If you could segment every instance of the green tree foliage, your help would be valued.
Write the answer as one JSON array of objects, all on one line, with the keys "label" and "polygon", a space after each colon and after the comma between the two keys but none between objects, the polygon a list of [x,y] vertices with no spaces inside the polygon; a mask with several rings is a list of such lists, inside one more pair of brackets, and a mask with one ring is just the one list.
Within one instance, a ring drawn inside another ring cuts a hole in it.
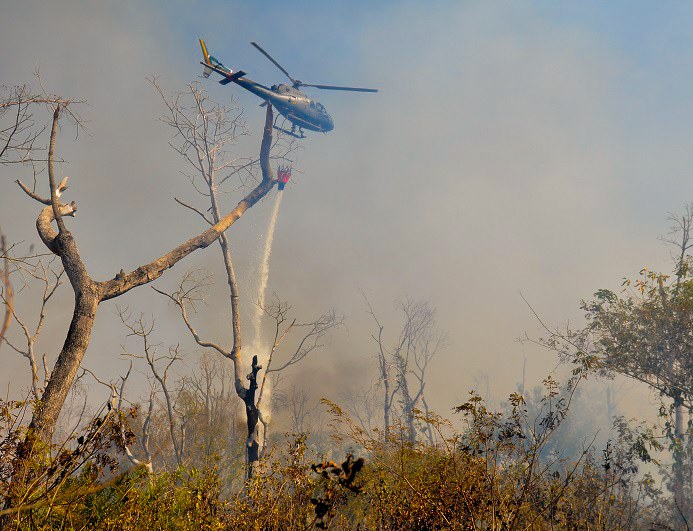
[{"label": "green tree foliage", "polygon": [[606,370],[616,372],[644,382],[664,395],[690,408],[693,400],[693,324],[693,279],[687,265],[680,276],[672,277],[645,269],[640,272],[640,278],[634,281],[624,280],[625,290],[621,296],[609,290],[599,290],[592,301],[581,303],[589,323],[587,329],[594,339],[594,345]]},{"label": "green tree foliage", "polygon": [[670,217],[673,225],[666,242],[675,245],[674,272],[670,275],[643,268],[636,279],[624,279],[619,293],[606,289],[597,290],[592,299],[581,303],[588,325],[578,332],[554,333],[543,344],[561,353],[564,359],[593,355],[603,375],[611,376],[619,374],[644,383],[659,393],[663,400],[660,416],[664,419],[663,434],[668,440],[673,459],[672,470],[661,469],[674,496],[669,502],[669,512],[682,523],[693,518],[691,471],[690,427],[684,420],[685,411],[691,412],[693,405],[693,293],[693,270],[688,252],[693,245],[691,235],[693,224],[693,205],[689,205],[683,215]]},{"label": "green tree foliage", "polygon": [[664,434],[669,441],[669,448],[673,456],[672,472],[664,471],[674,496],[672,511],[686,518],[693,515],[689,496],[693,493],[690,478],[690,460],[686,457],[690,452],[690,427],[684,422],[684,411],[693,408],[693,296],[693,278],[688,260],[680,264],[674,277],[644,269],[635,281],[623,280],[624,291],[620,295],[608,290],[599,290],[592,301],[582,303],[589,323],[585,331],[591,338],[594,350],[599,356],[605,371],[624,375],[645,383],[660,394],[664,400],[660,413],[664,420]]}]

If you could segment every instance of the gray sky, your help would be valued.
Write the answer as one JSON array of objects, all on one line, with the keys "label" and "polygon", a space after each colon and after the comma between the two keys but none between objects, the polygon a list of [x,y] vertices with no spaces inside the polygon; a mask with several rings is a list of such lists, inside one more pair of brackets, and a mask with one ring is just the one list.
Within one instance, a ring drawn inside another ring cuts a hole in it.
[{"label": "gray sky", "polygon": [[[155,73],[166,90],[179,90],[200,75],[198,37],[204,36],[212,52],[226,64],[265,84],[283,82],[282,74],[247,44],[256,39],[296,77],[312,82],[378,87],[379,94],[311,93],[327,107],[336,123],[329,135],[309,135],[298,155],[296,173],[282,204],[271,264],[270,288],[292,304],[300,317],[310,317],[334,306],[347,316],[347,328],[333,335],[328,349],[302,367],[299,381],[317,395],[335,395],[356,382],[370,383],[371,327],[360,293],[365,292],[391,334],[400,323],[393,302],[406,294],[436,306],[440,327],[448,331],[451,345],[431,364],[428,390],[431,406],[445,413],[465,397],[480,370],[489,374],[496,399],[513,390],[526,356],[531,380],[538,383],[556,364],[555,358],[514,340],[525,333],[540,335],[539,325],[519,295],[520,291],[549,324],[581,323],[578,302],[603,286],[613,288],[643,267],[667,268],[668,250],[655,238],[667,231],[666,212],[679,211],[693,196],[691,130],[693,65],[691,7],[675,4],[651,13],[649,4],[583,2],[579,4],[464,2],[356,2],[342,8],[318,2],[151,2],[4,2],[0,10],[0,75],[4,84],[29,83],[37,66],[49,91],[89,102],[82,109],[88,130],[77,138],[67,124],[60,133],[58,151],[67,160],[60,172],[71,177],[67,199],[78,201],[79,216],[69,222],[92,277],[102,280],[151,260],[204,228],[193,215],[174,204],[173,196],[193,198],[179,159],[167,145],[171,133],[157,120],[164,107],[145,78]],[[0,167],[0,223],[10,240],[38,244],[34,223],[38,208],[11,182],[30,170]],[[118,355],[125,336],[111,302],[102,305],[84,364],[109,380],[127,365]],[[243,292],[250,293],[261,239],[272,204],[268,198],[230,230]],[[194,351],[173,310],[146,286],[116,301],[120,305],[156,316],[159,341]],[[257,147],[264,114],[253,95],[206,80],[204,85],[218,102],[236,95],[253,135],[240,156]],[[53,303],[40,348],[55,360],[71,314],[71,293],[66,286]],[[181,263],[156,284],[170,290],[186,270],[211,267],[224,291],[216,246]],[[223,342],[225,336],[224,297],[213,294],[198,316],[200,331]],[[19,389],[29,382],[24,360],[2,346],[0,384]],[[20,310],[31,311],[31,293],[20,295]]]}]

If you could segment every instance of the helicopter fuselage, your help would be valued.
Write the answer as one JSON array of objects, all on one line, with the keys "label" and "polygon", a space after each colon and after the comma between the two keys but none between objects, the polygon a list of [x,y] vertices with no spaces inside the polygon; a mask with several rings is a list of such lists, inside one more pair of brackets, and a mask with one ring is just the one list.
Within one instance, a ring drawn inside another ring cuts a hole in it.
[{"label": "helicopter fuselage", "polygon": [[334,129],[334,123],[323,105],[307,96],[299,87],[313,87],[319,89],[358,92],[379,92],[375,89],[304,83],[294,78],[273,58],[255,42],[250,43],[256,48],[291,80],[292,84],[281,84],[268,87],[245,77],[246,73],[242,70],[234,71],[224,66],[218,59],[210,55],[203,39],[199,39],[201,49],[203,57],[203,77],[208,78],[213,71],[224,77],[218,83],[225,85],[234,82],[250,92],[265,100],[265,104],[270,104],[276,108],[278,112],[292,123],[291,131],[278,126],[275,119],[274,128],[297,138],[304,138],[303,129],[325,133]]},{"label": "helicopter fuselage", "polygon": [[287,84],[281,84],[267,87],[246,77],[240,77],[232,81],[271,104],[292,123],[300,128],[320,132],[328,132],[334,128],[334,123],[322,104],[310,98],[303,92]]}]

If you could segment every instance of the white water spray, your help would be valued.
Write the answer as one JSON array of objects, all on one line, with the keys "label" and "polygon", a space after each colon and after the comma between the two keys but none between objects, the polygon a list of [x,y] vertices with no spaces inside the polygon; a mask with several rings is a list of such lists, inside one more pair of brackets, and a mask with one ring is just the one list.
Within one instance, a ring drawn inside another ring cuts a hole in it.
[{"label": "white water spray", "polygon": [[262,341],[261,324],[266,298],[266,293],[269,277],[269,267],[273,241],[279,210],[283,195],[283,191],[278,191],[268,226],[258,274],[258,287],[253,324],[253,334],[252,345],[255,351],[265,346]]},{"label": "white water spray", "polygon": [[[283,195],[283,191],[279,190],[277,194],[266,234],[265,242],[261,258],[258,274],[257,293],[255,309],[252,324],[253,333],[250,348],[251,354],[257,354],[260,363],[266,370],[270,346],[265,343],[262,337],[262,319],[264,312],[266,297],[266,293],[269,277],[269,267],[273,241],[279,210]],[[266,381],[263,392],[261,409],[265,419],[269,421],[270,409],[269,407],[271,390],[269,381]]]}]

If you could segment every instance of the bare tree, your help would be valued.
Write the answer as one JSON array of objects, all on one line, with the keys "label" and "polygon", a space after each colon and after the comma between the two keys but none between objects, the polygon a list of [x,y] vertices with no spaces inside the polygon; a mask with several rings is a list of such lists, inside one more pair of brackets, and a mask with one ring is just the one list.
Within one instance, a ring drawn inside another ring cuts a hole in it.
[{"label": "bare tree", "polygon": [[[410,442],[414,442],[416,439],[415,414],[420,401],[424,407],[424,413],[429,413],[424,394],[426,371],[431,360],[441,349],[446,341],[446,336],[437,329],[435,322],[435,312],[426,302],[417,302],[406,299],[400,303],[400,308],[405,316],[405,322],[397,345],[393,350],[403,412],[408,429]],[[433,436],[429,431],[429,437]]]},{"label": "bare tree", "polygon": [[[134,467],[144,467],[150,475],[153,471],[152,456],[149,443],[150,439],[150,432],[154,407],[154,402],[156,391],[156,383],[150,380],[150,391],[147,404],[148,408],[142,424],[140,439],[140,444],[144,460],[141,460],[135,457],[127,443],[124,431],[124,426],[121,431],[126,457]],[[112,395],[117,395],[117,406],[115,406],[118,411],[122,411],[123,407],[125,386],[132,369],[131,363],[127,374],[121,378],[120,388],[116,391],[116,386],[111,384]]]},{"label": "bare tree", "polygon": [[383,387],[383,422],[384,426],[383,435],[386,442],[389,438],[394,400],[395,396],[399,389],[399,382],[391,378],[391,373],[392,361],[386,349],[383,339],[384,326],[380,322],[373,310],[371,305],[365,294],[362,295],[368,307],[368,312],[374,320],[378,330],[377,335],[370,336],[377,345],[377,351],[376,356],[378,365],[379,377],[379,382]]},{"label": "bare tree", "polygon": [[226,384],[231,381],[232,368],[225,360],[205,350],[191,375],[184,377],[177,401],[177,413],[191,426],[186,432],[185,445],[188,449],[188,455],[196,466],[217,466],[224,479],[226,485],[236,479],[237,471],[244,468],[236,465],[245,461],[242,428],[243,421],[238,398],[233,387]]},{"label": "bare tree", "polygon": [[[343,320],[332,310],[324,314],[314,321],[303,323],[289,317],[291,306],[282,302],[275,296],[273,304],[265,309],[265,314],[274,320],[274,340],[268,351],[266,369],[260,380],[258,374],[262,368],[256,355],[252,357],[251,372],[247,375],[248,387],[239,386],[240,381],[236,380],[236,393],[245,406],[248,433],[246,445],[247,476],[251,477],[254,464],[260,459],[268,429],[268,422],[263,416],[261,407],[268,374],[279,372],[301,361],[312,352],[324,346],[322,340],[329,331],[341,325]],[[183,278],[176,292],[169,294],[154,288],[159,293],[167,297],[179,308],[183,322],[198,345],[216,351],[233,362],[235,374],[239,373],[240,351],[226,348],[220,344],[203,339],[193,325],[188,314],[188,308],[195,310],[195,305],[201,298],[200,291],[205,285],[206,279],[197,277],[192,273],[188,273]],[[286,358],[281,360],[278,367],[272,366],[278,347],[293,332],[297,332],[297,342]],[[263,440],[261,444],[258,423],[263,426]]]},{"label": "bare tree", "polygon": [[13,302],[14,297],[11,288],[7,289],[5,293],[0,293],[0,298],[14,320],[21,329],[25,340],[22,346],[5,337],[5,341],[8,346],[27,359],[31,371],[32,393],[35,400],[40,400],[48,378],[47,362],[45,352],[42,357],[43,371],[43,383],[39,385],[39,368],[35,351],[35,347],[44,325],[46,317],[47,304],[61,284],[64,272],[62,267],[57,268],[52,265],[52,258],[47,265],[42,258],[36,264],[24,259],[15,261],[16,266],[15,273],[22,273],[24,277],[40,282],[44,286],[36,325],[32,327],[18,314]]},{"label": "bare tree", "polygon": [[[368,312],[374,320],[378,329],[377,335],[371,335],[377,346],[376,356],[378,363],[380,382],[383,387],[383,412],[385,441],[388,439],[394,410],[394,404],[397,399],[401,409],[402,419],[407,428],[409,441],[413,443],[417,438],[416,417],[419,410],[427,416],[430,412],[425,398],[426,372],[432,359],[447,343],[447,335],[438,329],[435,319],[435,311],[425,302],[413,301],[407,298],[397,304],[404,315],[404,323],[394,346],[388,348],[383,337],[384,327],[376,316],[368,300],[364,298],[368,306]],[[433,442],[433,432],[428,428],[426,432],[429,442]],[[421,402],[423,409],[418,408]]]},{"label": "bare tree", "polygon": [[687,276],[690,265],[688,252],[693,246],[693,203],[689,203],[682,214],[669,213],[668,220],[671,224],[668,234],[659,238],[663,242],[674,247],[675,250],[671,257],[675,265],[676,285],[678,290],[682,280]]},{"label": "bare tree", "polygon": [[[142,354],[137,354],[125,352],[126,356],[145,360],[151,373],[163,392],[170,436],[173,446],[177,464],[182,466],[184,455],[184,445],[185,435],[183,431],[179,436],[176,432],[175,400],[169,387],[169,381],[170,371],[174,363],[182,359],[178,345],[169,347],[167,354],[159,354],[158,349],[160,345],[152,343],[151,336],[155,325],[154,320],[147,322],[141,314],[138,318],[133,318],[124,310],[119,310],[119,315],[122,322],[127,329],[129,337],[137,337],[142,343]],[[184,423],[182,427],[184,431]]]},{"label": "bare tree", "polygon": [[313,424],[311,418],[320,407],[319,402],[310,407],[310,394],[303,388],[299,388],[292,384],[290,391],[281,391],[274,394],[271,401],[275,403],[277,408],[285,412],[289,418],[291,431],[296,434],[306,434],[311,431]]},{"label": "bare tree", "polygon": [[[48,448],[59,414],[89,343],[93,324],[100,303],[118,297],[132,289],[155,280],[181,260],[198,249],[205,248],[221,237],[229,227],[271,190],[275,183],[269,164],[269,154],[272,142],[272,130],[273,114],[271,106],[267,107],[265,126],[260,153],[262,179],[231,211],[215,220],[211,227],[160,257],[129,272],[121,271],[110,280],[96,281],[91,278],[86,268],[73,236],[66,227],[65,218],[74,216],[77,209],[76,203],[65,204],[58,200],[55,172],[55,148],[62,105],[56,103],[50,133],[47,164],[50,197],[43,197],[19,181],[20,186],[30,197],[46,206],[41,211],[37,220],[38,233],[45,246],[60,258],[75,295],[75,305],[72,320],[64,344],[52,371],[40,402],[35,410],[25,439],[19,448],[13,464],[14,471],[6,506],[12,507],[21,496],[21,491],[30,474],[30,463],[37,450]],[[51,226],[54,221],[57,226],[57,231]],[[235,377],[240,384],[240,373]]]},{"label": "bare tree", "polygon": [[[271,172],[269,165],[272,148],[280,148],[280,160],[285,160],[294,148],[292,142],[287,145],[280,143],[279,136],[273,145],[271,138],[258,159],[251,159],[234,157],[228,151],[228,147],[234,144],[247,133],[241,112],[234,107],[228,108],[211,101],[198,83],[190,84],[187,91],[176,93],[169,100],[154,78],[150,81],[159,93],[169,112],[160,119],[174,130],[174,140],[170,144],[192,169],[192,174],[185,172],[197,192],[209,201],[209,208],[197,208],[176,198],[179,204],[195,212],[209,225],[218,224],[221,215],[219,194],[221,185],[235,174],[251,178],[259,162],[263,174]],[[242,343],[240,320],[238,287],[227,234],[221,234],[219,239],[230,295],[230,320],[232,324],[233,347],[230,353],[235,366],[240,363]],[[236,378],[237,392],[241,392],[240,378]],[[212,214],[210,219],[203,209]],[[201,179],[201,187],[196,183]]]},{"label": "bare tree", "polygon": [[377,419],[379,411],[381,408],[381,403],[376,395],[378,391],[376,384],[367,387],[363,386],[359,388],[355,388],[343,393],[340,397],[339,403],[343,405],[350,415],[358,424],[363,432],[369,434],[372,438],[381,427]]},{"label": "bare tree", "polygon": [[[101,379],[92,371],[85,367],[81,367],[82,372],[75,382],[88,374],[98,383],[106,387],[110,390],[110,398],[107,404],[108,411],[120,416],[119,421],[120,443],[129,462],[135,467],[143,467],[150,475],[153,471],[151,455],[149,451],[149,431],[153,410],[154,395],[156,390],[156,385],[151,382],[149,400],[149,409],[144,421],[142,430],[141,443],[145,458],[144,462],[138,459],[132,454],[129,445],[129,441],[133,435],[131,432],[126,433],[126,427],[123,412],[125,386],[132,370],[133,365],[131,361],[127,373],[123,376],[119,376],[120,384],[118,385],[113,381],[107,382]],[[134,416],[134,412],[130,415]]]},{"label": "bare tree", "polygon": [[81,121],[71,108],[75,103],[80,103],[47,93],[41,84],[40,76],[36,71],[36,76],[42,90],[38,93],[33,91],[28,85],[0,86],[0,165],[15,164],[24,164],[30,162],[38,162],[45,159],[36,158],[35,152],[44,150],[39,144],[39,140],[47,127],[35,119],[34,112],[37,107],[52,107],[59,105],[67,112],[76,126],[81,128]]},{"label": "bare tree", "polygon": [[[323,347],[322,340],[330,331],[341,326],[345,320],[333,309],[323,314],[313,321],[303,323],[294,318],[290,318],[291,306],[279,299],[276,294],[273,294],[273,302],[267,308],[263,308],[264,314],[273,321],[273,341],[268,353],[266,367],[260,386],[260,391],[256,406],[260,413],[259,419],[263,426],[263,452],[267,445],[269,424],[262,414],[262,402],[268,380],[268,376],[279,373],[305,359],[310,353]],[[299,339],[295,346],[284,359],[280,360],[277,365],[273,365],[277,351],[280,345],[292,332],[297,332]]]},{"label": "bare tree", "polygon": [[[282,370],[302,360],[311,352],[321,346],[319,342],[326,332],[339,324],[335,312],[329,313],[310,323],[287,322],[289,306],[278,302],[263,311],[275,321],[275,338],[269,353],[264,375],[258,381],[258,374],[262,368],[256,354],[253,358],[246,388],[240,378],[242,369],[242,333],[240,321],[239,291],[228,239],[223,234],[219,240],[230,295],[229,318],[232,340],[231,348],[202,338],[191,322],[186,308],[195,309],[195,304],[199,299],[199,291],[205,281],[186,274],[175,293],[158,292],[166,296],[179,307],[184,323],[199,346],[214,350],[231,361],[234,366],[236,395],[244,402],[248,435],[246,442],[247,476],[251,476],[254,463],[259,459],[261,445],[258,432],[258,422],[263,425],[264,440],[267,433],[267,421],[263,418],[261,406],[268,373]],[[187,175],[197,192],[209,202],[209,207],[197,207],[177,199],[178,203],[196,213],[208,224],[216,223],[220,214],[220,187],[230,176],[240,174],[250,176],[259,161],[263,171],[270,159],[238,159],[228,152],[228,146],[233,145],[246,131],[239,112],[234,108],[224,107],[210,101],[201,87],[195,83],[190,85],[187,91],[167,97],[156,82],[152,80],[169,111],[161,120],[174,130],[173,148],[186,162],[192,173]],[[275,351],[284,338],[294,330],[304,330],[303,338],[293,353],[275,369],[271,366]],[[279,136],[275,145],[279,160],[286,161],[296,145]]]}]

